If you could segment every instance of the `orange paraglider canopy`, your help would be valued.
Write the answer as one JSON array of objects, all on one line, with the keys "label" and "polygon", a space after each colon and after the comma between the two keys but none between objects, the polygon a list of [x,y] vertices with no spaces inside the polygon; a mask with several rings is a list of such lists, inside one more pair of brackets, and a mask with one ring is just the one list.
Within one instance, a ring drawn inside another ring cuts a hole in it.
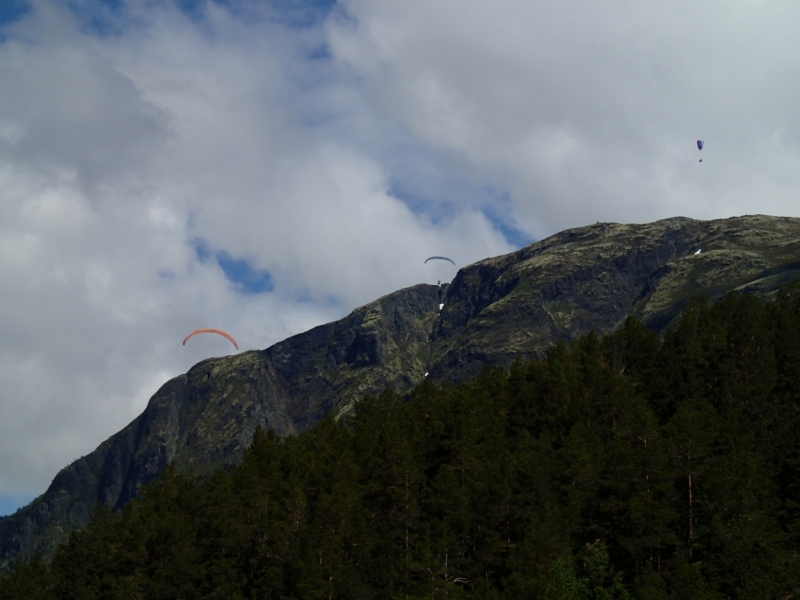
[{"label": "orange paraglider canopy", "polygon": [[228,339],[235,347],[238,351],[238,344],[232,336],[226,332],[218,329],[205,328],[203,329],[199,329],[193,332],[186,337],[183,341],[183,346],[192,337],[200,333],[214,333],[222,336]]}]

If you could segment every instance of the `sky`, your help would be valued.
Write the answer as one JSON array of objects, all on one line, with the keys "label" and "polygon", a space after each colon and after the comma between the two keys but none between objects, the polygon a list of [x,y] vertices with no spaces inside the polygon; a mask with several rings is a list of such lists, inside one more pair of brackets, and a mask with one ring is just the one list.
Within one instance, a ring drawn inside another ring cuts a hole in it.
[{"label": "sky", "polygon": [[199,327],[221,328],[235,335],[241,351],[264,348],[405,286],[451,280],[457,271],[448,262],[423,263],[429,255],[449,255],[459,266],[509,252],[564,229],[600,222],[648,222],[677,215],[708,220],[745,214],[800,215],[800,2],[725,0],[648,3],[635,0],[423,0],[1,0],[0,19],[0,515],[10,513],[45,491],[58,470],[92,450],[139,415],[161,385],[203,359],[236,351],[222,336],[183,337]]}]

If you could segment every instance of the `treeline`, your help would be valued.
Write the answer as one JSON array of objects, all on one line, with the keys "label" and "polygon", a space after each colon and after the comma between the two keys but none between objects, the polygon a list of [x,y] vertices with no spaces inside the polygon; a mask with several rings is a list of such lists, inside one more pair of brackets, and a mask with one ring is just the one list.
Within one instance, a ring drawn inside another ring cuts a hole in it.
[{"label": "treeline", "polygon": [[690,301],[678,326],[660,338],[632,319],[606,338],[590,334],[573,344],[553,346],[546,360],[486,370],[476,380],[454,387],[423,383],[406,400],[390,392],[363,401],[345,424],[329,418],[299,436],[280,440],[272,433],[259,431],[240,465],[201,481],[168,468],[117,516],[99,507],[86,531],[74,532],[47,568],[39,558],[0,579],[0,599],[382,598],[705,599],[788,599],[800,596],[800,285],[793,284],[767,304],[751,296],[730,294],[710,308],[702,299]]}]

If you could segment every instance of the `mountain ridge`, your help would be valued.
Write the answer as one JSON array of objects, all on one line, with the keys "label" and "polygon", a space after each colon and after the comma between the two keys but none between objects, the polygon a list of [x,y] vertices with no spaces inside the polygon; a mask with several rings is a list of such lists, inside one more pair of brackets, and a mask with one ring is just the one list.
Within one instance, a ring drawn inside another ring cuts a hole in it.
[{"label": "mountain ridge", "polygon": [[266,349],[201,361],[184,374],[171,379],[154,394],[143,413],[93,451],[60,471],[45,493],[15,513],[0,520],[0,571],[10,568],[17,556],[26,561],[37,551],[49,558],[71,530],[84,527],[97,501],[117,511],[136,495],[139,486],[157,477],[166,462],[174,462],[177,468],[202,475],[239,460],[258,426],[274,429],[280,436],[291,435],[316,424],[328,411],[346,415],[360,398],[390,388],[403,393],[429,376],[433,380],[461,381],[475,375],[487,364],[507,365],[516,358],[541,358],[552,343],[572,340],[589,331],[611,332],[631,314],[657,332],[668,328],[690,297],[703,294],[713,301],[732,289],[769,298],[783,284],[800,276],[800,219],[757,215],[704,222],[680,217],[639,225],[602,223],[564,231],[506,255],[488,258],[460,269],[452,283],[441,286],[420,284],[388,294],[351,312],[344,318],[283,340]]}]

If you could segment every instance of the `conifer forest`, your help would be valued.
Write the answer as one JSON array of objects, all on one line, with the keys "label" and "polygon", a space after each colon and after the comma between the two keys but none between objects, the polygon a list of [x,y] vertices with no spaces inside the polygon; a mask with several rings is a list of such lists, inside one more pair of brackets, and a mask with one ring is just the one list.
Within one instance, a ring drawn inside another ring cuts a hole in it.
[{"label": "conifer forest", "polygon": [[711,306],[702,297],[688,301],[679,324],[660,337],[632,318],[606,337],[589,334],[572,343],[553,346],[544,360],[487,368],[474,380],[455,385],[425,382],[403,397],[390,391],[362,400],[351,415],[338,420],[329,417],[303,434],[282,438],[260,429],[240,464],[201,479],[169,467],[118,515],[98,506],[87,529],[73,533],[48,566],[39,557],[0,578],[0,599],[446,599],[787,599],[800,597],[800,289],[797,282],[779,291],[771,302],[732,292]]}]

